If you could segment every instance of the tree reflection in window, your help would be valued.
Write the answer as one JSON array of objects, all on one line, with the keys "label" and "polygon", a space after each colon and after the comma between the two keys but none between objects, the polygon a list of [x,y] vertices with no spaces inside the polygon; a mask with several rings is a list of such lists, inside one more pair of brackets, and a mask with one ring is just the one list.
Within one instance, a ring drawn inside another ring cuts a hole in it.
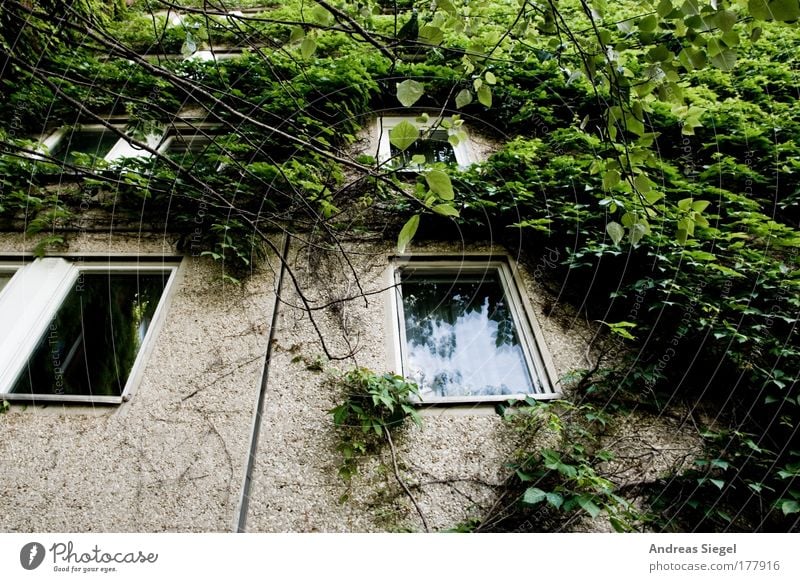
[{"label": "tree reflection in window", "polygon": [[88,155],[95,159],[102,159],[108,154],[119,139],[118,135],[111,131],[74,130],[68,133],[59,141],[51,155],[55,158],[64,162],[75,163],[74,154],[83,154]]},{"label": "tree reflection in window", "polygon": [[461,396],[490,396],[534,393],[534,388],[514,320],[497,272],[488,271],[477,275],[461,274],[428,275],[410,272],[401,276],[401,285],[406,337],[406,376],[418,382],[422,399]]},{"label": "tree reflection in window", "polygon": [[167,281],[170,273],[141,275],[87,273],[80,276],[48,327],[12,390],[13,393],[121,396],[129,375]]},{"label": "tree reflection in window", "polygon": [[443,130],[434,130],[427,135],[417,140],[409,147],[403,151],[398,150],[394,145],[390,145],[390,150],[393,161],[393,165],[397,167],[411,169],[420,169],[422,166],[412,163],[412,159],[415,155],[419,155],[423,156],[428,164],[439,163],[456,163],[456,156],[452,145],[449,143],[447,131]]}]

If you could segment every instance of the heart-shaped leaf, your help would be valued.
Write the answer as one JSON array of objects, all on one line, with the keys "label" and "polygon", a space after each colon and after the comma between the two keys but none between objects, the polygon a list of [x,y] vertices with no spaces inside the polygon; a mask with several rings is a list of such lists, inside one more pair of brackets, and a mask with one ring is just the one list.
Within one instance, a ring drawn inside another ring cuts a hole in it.
[{"label": "heart-shaped leaf", "polygon": [[424,87],[422,83],[409,79],[397,84],[397,90],[396,95],[401,104],[405,107],[410,107],[420,99],[424,93]]},{"label": "heart-shaped leaf", "polygon": [[400,151],[404,151],[414,143],[419,137],[419,129],[413,124],[408,121],[403,121],[389,131],[389,135],[390,143]]}]

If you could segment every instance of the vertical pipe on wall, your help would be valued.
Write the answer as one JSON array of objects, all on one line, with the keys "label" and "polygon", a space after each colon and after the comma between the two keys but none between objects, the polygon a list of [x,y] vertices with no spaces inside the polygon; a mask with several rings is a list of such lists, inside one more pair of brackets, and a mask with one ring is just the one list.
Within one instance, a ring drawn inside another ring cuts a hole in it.
[{"label": "vertical pipe on wall", "polygon": [[284,276],[287,266],[290,237],[287,231],[284,236],[280,269],[276,289],[267,348],[262,373],[259,393],[253,420],[248,457],[240,499],[237,509],[237,516],[235,531],[239,533],[246,531],[246,523],[249,506],[252,475],[255,464],[266,393],[276,327],[278,320],[280,300],[279,299],[282,288]]}]

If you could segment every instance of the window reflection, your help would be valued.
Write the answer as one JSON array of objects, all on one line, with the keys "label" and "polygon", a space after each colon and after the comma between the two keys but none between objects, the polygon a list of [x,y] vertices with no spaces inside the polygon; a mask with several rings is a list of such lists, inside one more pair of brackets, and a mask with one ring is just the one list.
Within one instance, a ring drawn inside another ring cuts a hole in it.
[{"label": "window reflection", "polygon": [[478,275],[439,275],[405,274],[401,279],[406,337],[406,375],[418,383],[422,398],[525,394],[535,392],[513,317],[505,296],[503,286],[496,271]]},{"label": "window reflection", "polygon": [[419,166],[411,162],[413,156],[417,155],[421,155],[425,157],[426,163],[430,164],[438,162],[447,163],[457,163],[455,152],[451,144],[449,143],[447,131],[443,130],[434,130],[429,136],[422,138],[416,140],[410,147],[403,151],[399,150],[392,145],[390,147],[391,155],[395,166],[403,168],[418,168]]},{"label": "window reflection", "polygon": [[73,131],[68,133],[60,140],[55,148],[51,153],[53,157],[63,162],[74,163],[73,154],[87,154],[97,159],[102,159],[108,154],[119,139],[117,135],[110,131]]},{"label": "window reflection", "polygon": [[170,273],[141,275],[91,273],[80,276],[48,327],[11,392],[15,393],[114,396],[121,395]]}]

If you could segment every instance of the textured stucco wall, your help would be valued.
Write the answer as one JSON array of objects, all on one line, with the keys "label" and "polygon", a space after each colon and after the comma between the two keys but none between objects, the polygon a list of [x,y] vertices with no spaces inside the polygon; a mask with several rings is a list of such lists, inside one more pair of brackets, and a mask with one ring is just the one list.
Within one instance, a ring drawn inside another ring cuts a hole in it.
[{"label": "textured stucco wall", "polygon": [[[336,385],[326,381],[327,373],[308,369],[307,363],[323,353],[316,333],[306,313],[284,308],[275,331],[275,354],[270,371],[265,413],[256,465],[248,525],[249,531],[367,531],[391,529],[421,530],[421,523],[406,498],[399,492],[388,452],[363,462],[360,473],[349,486],[336,474],[341,456],[333,449],[337,436],[328,413],[342,395]],[[399,436],[396,443],[403,473],[414,489],[431,529],[447,529],[475,514],[478,508],[493,501],[493,486],[503,481],[505,463],[513,452],[517,438],[489,405],[423,409],[423,428],[412,426]],[[315,321],[334,355],[346,355],[353,347],[355,356],[333,365],[344,371],[357,364],[378,372],[395,371],[391,342],[396,331],[389,315],[393,291],[387,291],[342,304],[334,313],[326,311],[315,313]],[[322,254],[317,247],[294,247],[291,261],[312,299],[321,304],[356,294],[355,275],[366,292],[385,289],[389,282],[391,244],[353,246],[352,264],[355,274],[348,274],[337,253]],[[546,341],[559,375],[582,366],[586,330],[578,325],[569,330],[539,313]],[[488,244],[474,246],[420,244],[413,250],[439,253],[505,252]],[[535,309],[541,311],[532,275],[528,274],[521,282]],[[289,303],[299,304],[297,296],[285,286],[281,293]],[[343,504],[339,500],[345,493],[351,496]]]},{"label": "textured stucco wall", "polygon": [[[274,276],[268,265],[241,289],[220,283],[218,268],[205,259],[185,257],[166,315],[145,367],[142,380],[130,402],[111,407],[64,405],[30,406],[14,405],[0,420],[0,531],[230,531],[239,495],[274,298]],[[68,253],[174,254],[169,244],[161,239],[105,235],[74,236],[69,243]],[[0,253],[27,251],[34,245],[20,236],[0,236]]]},{"label": "textured stucco wall", "polygon": [[[15,406],[0,418],[0,531],[230,531],[235,528],[274,305],[279,262],[274,256],[240,287],[222,284],[218,267],[203,258],[185,257],[164,318],[133,399],[115,408],[69,405]],[[247,512],[246,530],[273,532],[422,530],[421,520],[396,483],[387,449],[362,463],[360,472],[349,485],[338,476],[337,434],[328,412],[342,397],[331,377],[358,364],[380,372],[393,370],[390,274],[391,243],[349,243],[349,265],[338,252],[325,252],[325,243],[293,240],[288,261],[311,306],[319,306],[360,294],[359,287],[370,295],[313,312],[316,331],[289,277],[284,279]],[[395,438],[401,472],[412,488],[432,530],[442,530],[480,513],[495,499],[495,487],[506,477],[505,463],[515,451],[519,436],[487,406],[423,408],[423,428],[410,426]],[[520,268],[519,287],[528,299],[559,377],[577,368],[589,368],[587,349],[597,328],[573,314],[541,285],[555,259],[547,251]],[[621,454],[640,459],[645,451],[645,465],[620,468],[620,483],[655,477],[699,444],[674,418],[649,415],[640,411],[622,420],[611,436]],[[159,238],[84,234],[70,239],[69,253],[175,254],[170,244]],[[489,244],[425,244],[415,241],[410,251],[445,253],[505,252]],[[30,250],[32,242],[15,235],[0,235],[0,254]],[[603,523],[587,521],[575,529],[603,530]],[[320,341],[321,334],[331,356],[355,355],[328,362]]]}]

